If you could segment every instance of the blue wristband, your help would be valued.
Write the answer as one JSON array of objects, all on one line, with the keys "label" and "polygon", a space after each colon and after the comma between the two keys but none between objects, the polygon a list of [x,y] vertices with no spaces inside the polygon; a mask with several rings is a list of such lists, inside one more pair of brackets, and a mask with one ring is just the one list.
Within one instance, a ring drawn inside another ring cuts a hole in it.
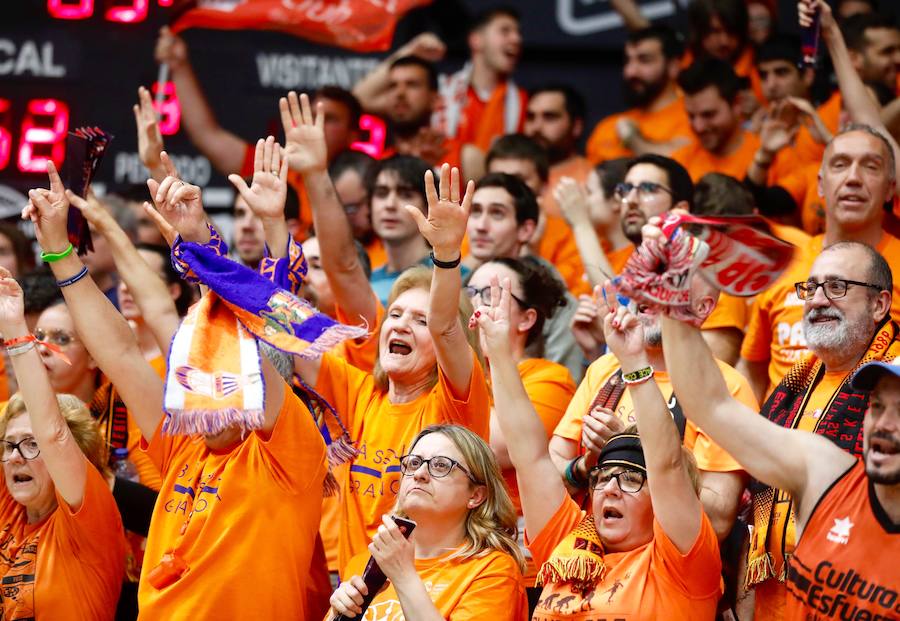
[{"label": "blue wristband", "polygon": [[81,270],[75,275],[69,278],[60,281],[56,281],[57,286],[61,288],[74,284],[88,275],[88,268],[84,265]]}]

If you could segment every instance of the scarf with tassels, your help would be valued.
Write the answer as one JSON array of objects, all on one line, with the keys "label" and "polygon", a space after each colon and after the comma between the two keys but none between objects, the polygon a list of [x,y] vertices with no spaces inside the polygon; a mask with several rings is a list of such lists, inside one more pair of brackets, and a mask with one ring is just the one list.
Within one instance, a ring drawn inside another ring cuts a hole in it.
[{"label": "scarf with tassels", "polygon": [[551,584],[567,584],[582,595],[595,588],[596,584],[603,579],[606,571],[603,546],[594,524],[593,515],[587,514],[577,527],[558,544],[547,561],[543,563],[537,575],[536,584],[540,586]]},{"label": "scarf with tassels", "polygon": [[[748,554],[748,565],[745,582],[747,587],[774,578],[785,581],[787,562],[795,549],[796,531],[793,501],[786,493],[753,480],[750,487],[753,497],[754,526]],[[865,354],[831,397],[816,423],[814,432],[827,438],[848,453],[860,457],[863,445],[863,418],[868,406],[869,393],[853,389],[850,380],[862,365],[874,360],[890,361],[900,355],[900,329],[895,322],[886,320],[877,330]],[[797,427],[812,394],[825,371],[822,361],[811,355],[794,365],[770,396],[761,410],[761,415],[780,426],[791,429]],[[772,533],[780,533],[781,545],[771,541]],[[777,511],[776,504],[781,504]]]},{"label": "scarf with tassels", "polygon": [[298,244],[290,241],[287,259],[269,259],[261,267],[271,280],[227,258],[227,248],[219,235],[210,227],[211,241],[204,245],[176,240],[172,250],[173,265],[187,281],[204,283],[210,290],[191,310],[174,336],[169,355],[164,404],[167,417],[164,426],[164,432],[215,434],[235,424],[246,430],[259,429],[263,423],[265,396],[258,341],[262,341],[283,352],[309,359],[317,357],[345,339],[365,336],[366,329],[337,323],[273,281],[289,282],[292,289],[299,281],[295,275],[305,273],[305,262]]}]

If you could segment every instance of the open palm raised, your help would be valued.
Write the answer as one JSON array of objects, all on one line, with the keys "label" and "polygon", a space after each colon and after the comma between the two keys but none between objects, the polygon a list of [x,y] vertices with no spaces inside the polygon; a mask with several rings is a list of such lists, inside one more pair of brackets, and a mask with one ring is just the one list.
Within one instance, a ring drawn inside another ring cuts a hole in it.
[{"label": "open palm raised", "polygon": [[286,140],[284,152],[290,169],[302,174],[325,170],[327,166],[327,149],[324,132],[324,113],[320,102],[314,116],[309,97],[304,93],[299,96],[292,90],[286,98],[282,97],[279,101],[279,108]]},{"label": "open palm raised", "polygon": [[428,209],[427,216],[411,204],[404,207],[415,220],[420,232],[434,250],[436,256],[452,259],[459,255],[461,244],[465,234],[474,191],[474,182],[470,181],[467,186],[465,194],[460,201],[460,174],[458,169],[445,163],[441,168],[439,189],[435,188],[434,175],[430,170],[425,173],[425,186]]}]

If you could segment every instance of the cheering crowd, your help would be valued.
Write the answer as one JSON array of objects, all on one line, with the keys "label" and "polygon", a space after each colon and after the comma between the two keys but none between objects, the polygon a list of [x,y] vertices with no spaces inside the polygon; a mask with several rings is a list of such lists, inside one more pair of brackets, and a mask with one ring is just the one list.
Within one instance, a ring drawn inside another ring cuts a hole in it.
[{"label": "cheering crowd", "polygon": [[[633,0],[610,0],[628,27],[622,75],[628,109],[585,128],[585,104],[575,85],[561,81],[525,91],[513,79],[523,44],[514,8],[491,8],[470,25],[470,62],[451,76],[437,74],[446,47],[433,33],[421,34],[389,56],[350,91],[332,86],[277,101],[284,134],[249,144],[218,123],[194,73],[185,41],[164,27],[157,42],[156,60],[169,66],[190,140],[236,188],[231,235],[223,235],[204,211],[202,189],[182,179],[164,147],[150,93],[141,87],[133,112],[147,185],[101,196],[70,192],[50,162],[47,187],[31,189],[21,217],[32,222],[42,266],[35,269],[30,241],[13,224],[0,225],[0,303],[3,490],[0,494],[1,619],[312,619],[419,620],[900,619],[900,385],[899,269],[900,27],[868,0],[801,0],[798,27],[820,33],[824,56],[815,72],[798,38],[777,32],[776,5],[766,0],[689,0],[689,36],[647,21]],[[731,275],[702,270],[709,228],[738,215],[770,246],[735,263]],[[378,161],[352,149],[363,112],[386,119],[389,147]],[[758,275],[779,246],[793,249],[773,282],[746,298],[722,291],[723,283]],[[70,241],[70,211],[89,223],[94,250],[80,257]],[[662,283],[657,298],[627,285],[642,279]],[[815,80],[833,75],[835,88],[816,99]],[[672,234],[672,220],[697,217]]]}]

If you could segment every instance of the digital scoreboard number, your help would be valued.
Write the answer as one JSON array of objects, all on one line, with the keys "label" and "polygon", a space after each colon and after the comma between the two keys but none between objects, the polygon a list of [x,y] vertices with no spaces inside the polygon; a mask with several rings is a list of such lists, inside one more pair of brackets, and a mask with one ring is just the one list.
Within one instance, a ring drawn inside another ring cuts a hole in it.
[{"label": "digital scoreboard number", "polygon": [[[66,137],[76,127],[97,125],[116,136],[95,180],[110,190],[146,181],[146,173],[138,158],[132,106],[136,103],[138,85],[148,86],[154,98],[166,147],[186,178],[207,188],[219,189],[220,206],[230,205],[232,187],[193,146],[183,126],[182,108],[174,83],[157,84],[158,67],[152,55],[160,27],[169,23],[176,10],[175,0],[17,0],[3,7],[5,18],[0,24],[0,183],[21,193],[43,182],[48,159],[65,171]],[[349,89],[379,61],[380,55],[362,54],[326,47],[278,32],[190,30],[183,34],[189,45],[190,58],[206,96],[221,125],[251,143],[270,133],[282,138],[276,100],[290,90],[311,92],[322,85],[335,84]],[[385,148],[386,128],[381,118],[364,115],[360,122],[360,141],[352,147],[378,158]]]}]

